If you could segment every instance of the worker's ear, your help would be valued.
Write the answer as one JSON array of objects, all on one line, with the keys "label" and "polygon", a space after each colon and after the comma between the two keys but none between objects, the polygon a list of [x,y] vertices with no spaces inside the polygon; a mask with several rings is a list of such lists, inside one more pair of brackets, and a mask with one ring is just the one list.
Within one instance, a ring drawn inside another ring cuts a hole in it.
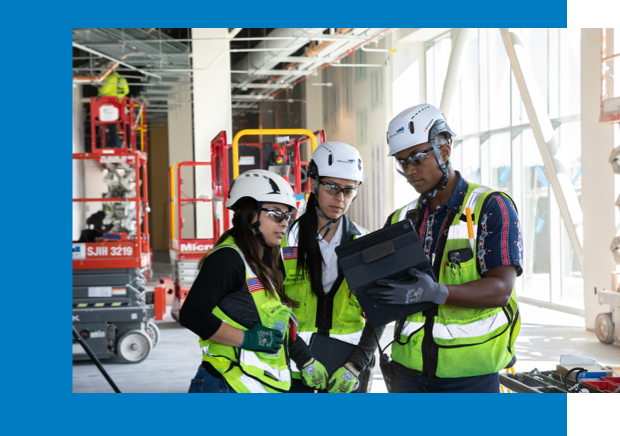
[{"label": "worker's ear", "polygon": [[446,143],[439,149],[440,151],[440,155],[444,163],[447,163],[449,158],[451,155],[451,145],[450,143]]},{"label": "worker's ear", "polygon": [[315,179],[311,178],[309,178],[310,182],[310,189],[311,193],[315,194],[316,196],[315,187],[316,183]]}]

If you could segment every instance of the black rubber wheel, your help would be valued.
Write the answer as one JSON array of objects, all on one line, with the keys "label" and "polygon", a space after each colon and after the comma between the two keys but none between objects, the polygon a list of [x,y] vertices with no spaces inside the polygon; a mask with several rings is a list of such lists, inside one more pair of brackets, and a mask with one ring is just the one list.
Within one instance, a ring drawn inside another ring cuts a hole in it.
[{"label": "black rubber wheel", "polygon": [[600,342],[607,344],[612,344],[614,341],[614,326],[611,313],[602,313],[597,316],[595,323],[595,328],[596,334]]}]

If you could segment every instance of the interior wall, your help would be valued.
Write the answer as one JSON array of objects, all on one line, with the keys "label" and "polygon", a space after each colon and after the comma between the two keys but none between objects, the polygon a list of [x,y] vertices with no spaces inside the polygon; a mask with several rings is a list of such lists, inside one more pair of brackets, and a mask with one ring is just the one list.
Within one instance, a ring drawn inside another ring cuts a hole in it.
[{"label": "interior wall", "polygon": [[601,78],[601,29],[581,29],[581,125],[582,161],[583,170],[582,177],[582,203],[584,218],[583,251],[584,265],[584,296],[586,329],[593,329],[596,316],[600,313],[609,311],[608,305],[600,306],[594,289],[611,289],[611,271],[615,270],[615,263],[610,248],[611,241],[615,234],[615,225],[614,221],[615,211],[614,174],[608,161],[609,155],[615,146],[613,126],[599,123]]},{"label": "interior wall", "polygon": [[[172,164],[194,160],[194,146],[192,114],[193,114],[191,101],[187,102],[180,102],[179,105],[175,110],[168,112],[168,121],[167,125],[168,141],[168,169]],[[183,213],[183,217],[184,223],[182,231],[183,237],[188,238],[195,238],[195,211],[186,207]],[[183,174],[183,192],[191,198],[194,196],[194,172],[185,170]],[[191,100],[191,94],[187,93],[171,95],[175,98],[181,98]],[[188,88],[178,87],[173,89],[179,91]],[[168,222],[170,218],[169,209],[167,209]],[[182,81],[189,81],[187,78]],[[167,223],[168,229],[170,224]]]},{"label": "interior wall", "polygon": [[[222,41],[204,40],[204,38],[228,38],[228,28],[215,29],[211,28],[192,28],[193,47],[192,54],[194,72],[193,78],[194,92],[193,96],[194,144],[194,156],[197,161],[210,162],[210,141],[222,130],[226,131],[228,142],[232,144],[232,113],[230,93],[231,88],[230,55],[224,55],[214,62],[222,53],[229,49],[229,41]],[[213,236],[212,221],[212,203],[199,203],[196,208],[196,238],[209,238]],[[197,196],[204,194],[211,196],[211,175],[208,166],[195,171],[195,187]]]},{"label": "interior wall", "polygon": [[296,86],[291,89],[282,92],[275,97],[274,101],[266,100],[259,105],[260,109],[260,128],[264,129],[273,128],[306,128],[302,108],[305,102],[302,86]]},{"label": "interior wall", "polygon": [[[392,67],[389,60],[393,54],[384,52],[363,52],[359,49],[355,54],[347,56],[340,63],[361,64],[384,64],[379,67],[328,67],[305,81],[306,125],[309,130],[325,129],[327,141],[338,141],[348,143],[358,149],[364,163],[365,179],[358,196],[351,206],[347,214],[355,222],[372,231],[382,227],[387,217],[393,210],[393,185],[392,162],[387,157],[386,133],[387,125],[392,116]],[[390,48],[391,36],[379,41],[378,48]],[[331,83],[331,86],[318,85]],[[373,43],[369,48],[375,48]]]},{"label": "interior wall", "polygon": [[323,129],[323,93],[322,86],[318,86],[322,83],[320,76],[312,76],[302,82],[303,94],[305,102],[303,106],[303,117],[305,121],[305,127],[312,132]]},{"label": "interior wall", "polygon": [[[73,85],[72,108],[72,153],[84,153],[84,117],[83,104],[81,103],[82,93],[82,86],[78,85]],[[73,160],[72,169],[73,178],[72,189],[73,198],[77,198],[84,197],[84,161],[80,160]],[[73,210],[72,235],[73,241],[78,241],[85,222],[85,203],[73,203]]]},{"label": "interior wall", "polygon": [[151,211],[149,215],[149,226],[152,249],[165,249],[169,248],[169,212],[168,203],[169,201],[168,190],[168,127],[166,123],[156,129],[150,131],[150,136],[147,175],[148,173],[149,204]]}]

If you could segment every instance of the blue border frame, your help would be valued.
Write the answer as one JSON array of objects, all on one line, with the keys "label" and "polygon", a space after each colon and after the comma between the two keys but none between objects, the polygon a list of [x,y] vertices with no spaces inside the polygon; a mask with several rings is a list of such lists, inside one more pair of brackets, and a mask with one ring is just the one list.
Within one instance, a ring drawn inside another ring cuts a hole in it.
[{"label": "blue border frame", "polygon": [[222,434],[284,432],[358,434],[431,431],[464,434],[566,434],[566,396],[493,396],[398,396],[298,397],[295,402],[278,397],[201,397],[189,396],[163,397],[121,396],[113,397],[72,395],[71,353],[69,341],[71,258],[58,253],[64,245],[68,250],[71,221],[69,202],[64,196],[72,190],[71,161],[67,145],[71,143],[71,104],[69,63],[72,25],[135,27],[140,24],[191,24],[211,27],[290,27],[294,17],[296,25],[314,26],[346,23],[358,27],[385,25],[405,27],[427,26],[456,27],[566,27],[566,1],[520,1],[516,6],[488,1],[473,3],[450,0],[434,3],[404,1],[385,3],[369,2],[280,4],[239,1],[232,3],[199,2],[176,4],[167,2],[88,4],[69,2],[29,2],[24,8],[19,5],[3,6],[6,26],[3,77],[5,96],[2,112],[5,120],[3,140],[6,174],[4,221],[5,245],[9,267],[5,274],[5,321],[3,378],[5,402],[13,406],[7,415],[20,432],[30,434],[41,431],[62,431],[97,434],[195,431]]}]

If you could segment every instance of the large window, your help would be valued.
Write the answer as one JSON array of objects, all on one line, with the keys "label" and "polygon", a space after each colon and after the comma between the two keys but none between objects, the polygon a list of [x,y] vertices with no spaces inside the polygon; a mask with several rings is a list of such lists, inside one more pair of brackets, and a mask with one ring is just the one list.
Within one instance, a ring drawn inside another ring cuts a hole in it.
[{"label": "large window", "polygon": [[[541,154],[537,144],[499,29],[478,29],[476,37],[466,44],[463,63],[456,94],[453,100],[448,122],[457,134],[453,147],[452,164],[468,181],[484,184],[510,195],[515,202],[520,216],[524,254],[523,276],[518,280],[517,291],[520,296],[546,303],[579,309],[583,309],[583,278],[557,204]],[[559,142],[561,158],[580,202],[581,184],[580,102],[580,32],[566,29],[521,29],[521,36],[532,66],[539,90],[547,108]],[[426,44],[426,80],[427,102],[440,106],[448,65],[453,33],[449,32]]]},{"label": "large window", "polygon": [[427,43],[426,56],[426,78],[427,102],[436,106],[440,105],[443,88],[443,84],[445,80],[449,59],[451,44],[451,38],[449,33],[431,42]]}]

